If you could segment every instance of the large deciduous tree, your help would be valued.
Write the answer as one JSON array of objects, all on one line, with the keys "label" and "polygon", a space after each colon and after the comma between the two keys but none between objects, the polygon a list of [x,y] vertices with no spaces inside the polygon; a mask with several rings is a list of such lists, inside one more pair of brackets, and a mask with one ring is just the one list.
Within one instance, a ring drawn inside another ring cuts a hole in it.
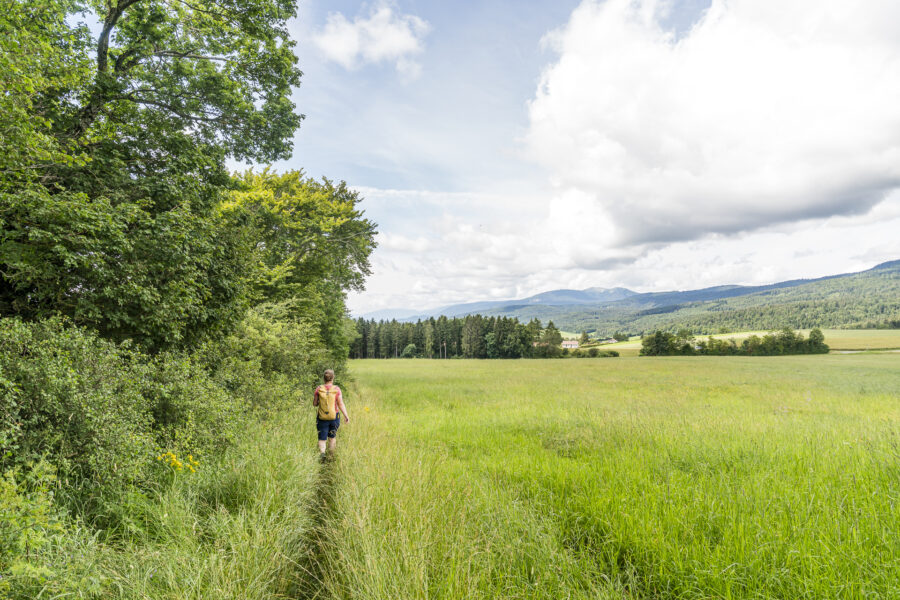
[{"label": "large deciduous tree", "polygon": [[[295,10],[293,0],[0,0],[0,203],[0,315],[16,314],[30,319],[61,312],[114,338],[133,338],[151,348],[183,345],[234,322],[246,302],[242,282],[248,277],[249,253],[241,251],[242,229],[224,218],[219,207],[231,182],[226,159],[269,161],[289,156],[292,136],[300,121],[289,96],[300,77],[285,23]],[[74,24],[81,20],[99,22],[94,28]]]},{"label": "large deciduous tree", "polygon": [[349,341],[356,337],[356,325],[347,319],[344,301],[347,290],[362,290],[366,274],[370,274],[369,256],[374,248],[375,224],[364,217],[358,206],[361,197],[343,182],[336,184],[326,179],[312,180],[299,171],[277,174],[266,170],[260,173],[248,172],[236,178],[241,186],[232,193],[228,206],[235,215],[243,215],[250,221],[256,241],[254,277],[252,281],[252,299],[255,303],[288,302],[296,307],[296,315],[313,321],[319,325],[323,339],[334,352],[345,353]]}]

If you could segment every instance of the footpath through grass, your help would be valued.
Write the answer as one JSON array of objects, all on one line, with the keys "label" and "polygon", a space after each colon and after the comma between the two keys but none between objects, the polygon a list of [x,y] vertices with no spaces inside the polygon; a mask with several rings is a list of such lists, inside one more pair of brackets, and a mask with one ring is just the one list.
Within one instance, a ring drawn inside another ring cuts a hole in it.
[{"label": "footpath through grass", "polygon": [[[80,527],[50,540],[57,551],[53,574],[36,568],[27,580],[20,576],[12,581],[12,588],[0,587],[0,599],[68,598],[134,600],[270,600],[312,597],[319,589],[310,565],[318,552],[315,527],[319,511],[315,501],[328,491],[323,488],[309,409],[282,413],[264,422],[251,422],[241,441],[220,456],[201,459],[193,474],[186,470],[175,473],[156,493],[128,494],[119,510],[129,516],[113,534]],[[16,583],[21,580],[34,583],[31,589],[23,589]],[[58,592],[63,577],[67,578],[66,592]]]},{"label": "footpath through grass", "polygon": [[324,556],[323,589],[337,598],[900,598],[900,356],[884,354],[772,357],[676,357],[652,359],[473,361],[357,361],[351,365],[360,384],[348,400],[356,419],[343,433],[333,511],[325,524],[333,544]]}]

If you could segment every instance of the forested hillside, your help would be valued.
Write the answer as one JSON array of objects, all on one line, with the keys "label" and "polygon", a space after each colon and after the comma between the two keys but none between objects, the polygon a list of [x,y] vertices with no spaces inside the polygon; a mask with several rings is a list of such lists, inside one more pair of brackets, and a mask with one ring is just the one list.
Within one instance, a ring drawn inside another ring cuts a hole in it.
[{"label": "forested hillside", "polygon": [[[161,1],[0,0],[0,338],[0,596],[16,598],[92,596],[177,597],[192,568],[182,567],[151,581],[115,580],[123,544],[154,562],[159,557],[146,544],[170,544],[169,564],[203,564],[204,550],[194,536],[219,544],[239,531],[205,518],[236,497],[219,470],[260,420],[275,419],[306,397],[322,368],[342,369],[354,332],[344,304],[347,290],[362,288],[376,229],[358,210],[360,197],[343,183],[310,179],[303,172],[228,171],[227,160],[264,164],[288,157],[301,118],[290,98],[301,76],[286,25],[296,10],[287,0]],[[270,546],[284,557],[253,566],[263,574],[294,567],[288,546]],[[180,524],[158,520],[176,514],[193,536],[167,538]],[[248,483],[241,493],[251,498],[253,487]],[[217,592],[224,583],[207,581]],[[284,535],[277,544],[296,543]]]},{"label": "forested hillside", "polygon": [[787,327],[808,329],[813,327],[842,328],[897,327],[900,320],[900,261],[892,261],[860,273],[822,279],[789,287],[770,289],[750,294],[713,300],[670,303],[653,298],[650,306],[627,301],[583,311],[573,310],[553,317],[564,330],[590,329],[604,334],[619,330],[637,333],[661,329],[673,331],[683,326],[697,333],[715,333],[724,329],[729,331],[772,329]]},{"label": "forested hillside", "polygon": [[[613,301],[589,302],[582,298],[573,303],[566,294],[547,293],[540,296],[548,299],[544,302],[512,301],[490,303],[484,307],[479,303],[451,307],[455,315],[479,314],[483,316],[516,318],[525,321],[536,319],[543,321],[551,320],[564,331],[587,331],[599,337],[609,337],[618,331],[641,333],[660,329],[672,332],[684,326],[699,334],[728,331],[823,327],[832,328],[900,327],[900,261],[892,261],[863,272],[808,280],[796,280],[755,287],[723,286],[698,290],[634,294],[624,293]],[[403,320],[428,320],[427,316]],[[479,310],[462,310],[476,306]]]}]

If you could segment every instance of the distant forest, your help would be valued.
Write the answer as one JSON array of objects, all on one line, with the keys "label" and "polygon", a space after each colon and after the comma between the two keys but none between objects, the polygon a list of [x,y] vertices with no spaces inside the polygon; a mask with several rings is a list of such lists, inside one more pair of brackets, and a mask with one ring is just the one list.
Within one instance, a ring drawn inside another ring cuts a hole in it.
[{"label": "distant forest", "polygon": [[[551,320],[545,328],[537,318],[523,324],[516,318],[471,315],[460,318],[448,318],[444,316],[411,323],[358,319],[356,323],[358,338],[350,345],[350,357],[355,358],[551,358],[569,355],[568,351],[561,348],[562,335]],[[616,352],[590,348],[585,351],[576,350],[572,355],[585,357],[618,356]]]},{"label": "distant forest", "polygon": [[[435,358],[500,358],[541,357],[561,353],[559,329],[588,333],[591,340],[632,335],[648,336],[658,331],[674,334],[685,330],[696,336],[752,330],[767,330],[829,328],[900,328],[900,260],[861,273],[817,280],[790,287],[766,290],[748,295],[702,300],[696,292],[679,292],[652,294],[589,306],[564,306],[542,305],[518,307],[516,315],[473,315],[454,317],[432,317],[416,322],[378,321],[359,318],[356,322],[357,339],[351,343],[350,356],[356,358],[386,358],[408,356]],[[730,349],[720,349],[724,353],[735,353]],[[541,323],[549,317],[546,329]]]},{"label": "distant forest", "polygon": [[795,329],[828,328],[900,328],[900,261],[894,261],[860,273],[811,281],[803,284],[744,295],[711,299],[703,298],[699,292],[678,292],[642,295],[617,301],[585,306],[559,306],[539,305],[518,307],[514,314],[504,314],[524,320],[537,319],[550,320],[565,331],[586,331],[596,338],[609,337],[619,331],[641,336],[659,330],[675,333],[684,327],[699,335],[790,327]]}]

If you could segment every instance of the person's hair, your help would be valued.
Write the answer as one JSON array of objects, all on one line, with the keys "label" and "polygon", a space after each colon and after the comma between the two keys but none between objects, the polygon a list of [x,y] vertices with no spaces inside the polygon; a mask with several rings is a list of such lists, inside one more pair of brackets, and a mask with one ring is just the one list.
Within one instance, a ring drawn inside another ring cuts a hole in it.
[{"label": "person's hair", "polygon": [[323,378],[325,382],[330,382],[334,380],[334,371],[331,369],[326,369],[324,372]]}]

